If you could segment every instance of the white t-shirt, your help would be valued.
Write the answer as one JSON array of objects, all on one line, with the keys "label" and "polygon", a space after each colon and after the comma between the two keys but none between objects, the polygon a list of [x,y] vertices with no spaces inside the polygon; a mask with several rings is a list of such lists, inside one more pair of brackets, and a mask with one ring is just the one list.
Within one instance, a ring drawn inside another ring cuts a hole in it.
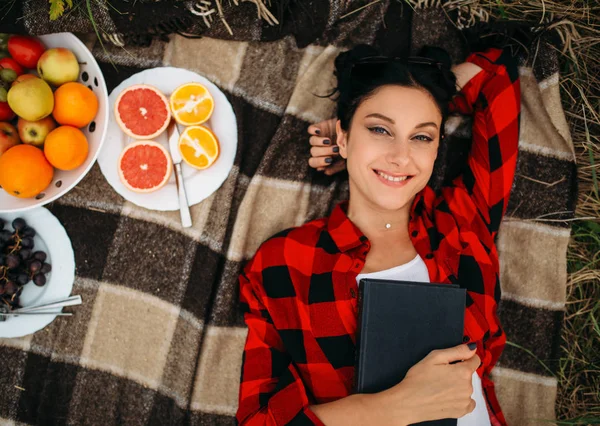
[{"label": "white t-shirt", "polygon": [[[360,280],[364,278],[400,280],[404,281],[425,282],[430,282],[427,268],[422,258],[418,254],[413,260],[405,264],[386,270],[369,273],[359,274],[356,279],[360,286]],[[475,400],[476,404],[474,411],[458,419],[458,426],[491,426],[490,421],[485,402],[480,378],[475,371],[472,377],[473,393],[471,398]]]}]

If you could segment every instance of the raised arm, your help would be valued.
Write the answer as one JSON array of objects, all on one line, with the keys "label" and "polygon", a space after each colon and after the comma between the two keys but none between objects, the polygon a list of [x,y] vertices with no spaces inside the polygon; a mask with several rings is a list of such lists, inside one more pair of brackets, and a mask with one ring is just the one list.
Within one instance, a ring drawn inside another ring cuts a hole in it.
[{"label": "raised arm", "polygon": [[496,233],[507,207],[516,167],[518,148],[520,108],[520,89],[517,66],[509,52],[496,49],[490,49],[484,52],[471,54],[467,59],[467,63],[471,63],[483,69],[466,83],[453,102],[451,110],[464,114],[473,113],[472,145],[467,164],[463,174],[457,178],[456,185],[464,184],[492,234]]}]

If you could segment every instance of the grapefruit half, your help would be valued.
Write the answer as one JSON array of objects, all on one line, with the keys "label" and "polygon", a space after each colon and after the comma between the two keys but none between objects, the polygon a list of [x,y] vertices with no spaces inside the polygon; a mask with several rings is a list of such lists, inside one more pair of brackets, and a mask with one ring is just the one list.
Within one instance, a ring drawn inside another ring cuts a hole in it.
[{"label": "grapefruit half", "polygon": [[142,193],[146,193],[155,191],[163,187],[168,181],[172,172],[172,162],[169,154],[163,146],[153,141],[137,141],[127,146],[120,155],[118,163],[118,172],[121,180],[125,187],[132,191]]},{"label": "grapefruit half", "polygon": [[165,96],[156,88],[149,85],[142,84],[131,86],[124,90],[118,97],[115,104],[114,111],[117,123],[124,133],[133,138],[141,140],[153,139],[162,133],[167,127],[171,119],[171,115],[169,103]]}]

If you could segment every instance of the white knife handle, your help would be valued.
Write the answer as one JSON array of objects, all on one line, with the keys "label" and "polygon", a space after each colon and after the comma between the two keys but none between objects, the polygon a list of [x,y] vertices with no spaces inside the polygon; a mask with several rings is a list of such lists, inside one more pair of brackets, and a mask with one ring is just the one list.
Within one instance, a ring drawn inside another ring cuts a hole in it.
[{"label": "white knife handle", "polygon": [[178,164],[174,164],[175,170],[176,179],[178,190],[178,194],[180,209],[181,222],[183,227],[192,227],[192,222],[186,194],[184,184],[182,173],[181,164],[177,163]]}]

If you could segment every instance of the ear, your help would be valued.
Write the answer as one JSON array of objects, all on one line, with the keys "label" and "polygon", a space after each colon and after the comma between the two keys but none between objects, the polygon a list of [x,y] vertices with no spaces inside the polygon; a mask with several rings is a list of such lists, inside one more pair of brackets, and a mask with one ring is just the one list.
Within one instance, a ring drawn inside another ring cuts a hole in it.
[{"label": "ear", "polygon": [[339,153],[342,158],[347,159],[347,149],[348,137],[348,133],[341,129],[341,121],[337,119],[336,126],[336,142],[339,148]]}]

